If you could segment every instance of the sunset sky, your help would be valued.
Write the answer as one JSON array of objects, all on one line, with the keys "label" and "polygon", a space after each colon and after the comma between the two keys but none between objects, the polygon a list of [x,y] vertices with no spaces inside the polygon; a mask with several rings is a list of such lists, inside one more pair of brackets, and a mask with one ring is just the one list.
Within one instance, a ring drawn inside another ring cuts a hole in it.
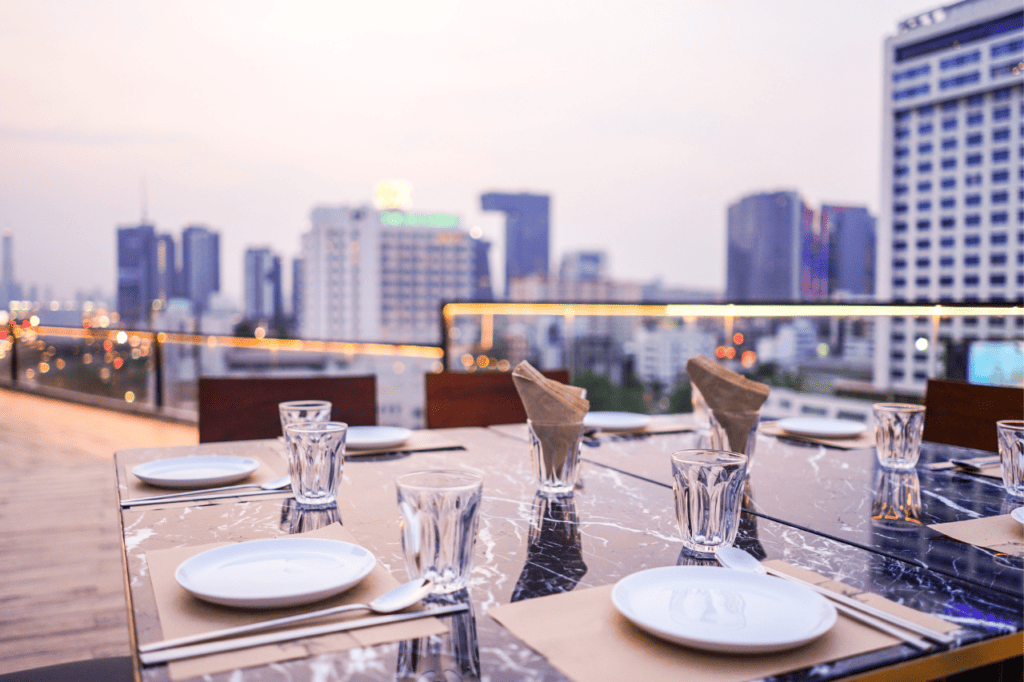
[{"label": "sunset sky", "polygon": [[144,177],[150,218],[161,231],[177,234],[192,221],[222,233],[222,274],[225,293],[240,298],[243,250],[250,245],[270,245],[291,260],[314,205],[365,204],[382,178],[403,178],[413,183],[413,210],[457,213],[496,243],[493,273],[501,278],[502,218],[479,211],[479,195],[486,191],[530,191],[552,195],[553,267],[564,250],[606,248],[617,278],[711,289],[724,287],[726,205],[746,194],[782,188],[799,190],[808,201],[866,205],[877,214],[880,189],[883,41],[901,18],[938,6],[921,0],[594,2],[193,2],[157,3],[0,0],[0,227],[14,232],[17,280],[69,298],[78,289],[116,289],[115,227],[140,220]]}]

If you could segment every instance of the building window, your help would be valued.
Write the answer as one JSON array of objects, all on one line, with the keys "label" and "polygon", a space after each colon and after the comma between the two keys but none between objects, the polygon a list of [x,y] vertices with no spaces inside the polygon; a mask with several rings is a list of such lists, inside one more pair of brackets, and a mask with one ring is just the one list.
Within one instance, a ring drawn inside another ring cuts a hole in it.
[{"label": "building window", "polygon": [[928,200],[922,200],[917,203],[916,207],[918,211],[929,211],[931,208],[931,202]]},{"label": "building window", "polygon": [[975,234],[976,235],[969,235],[965,236],[964,241],[965,246],[976,246],[980,245],[980,236]]},{"label": "building window", "polygon": [[998,192],[993,192],[991,195],[991,203],[994,204],[1007,203],[1008,199],[1008,192],[1004,191],[1000,191]]},{"label": "building window", "polygon": [[965,217],[965,225],[971,227],[980,225],[980,214],[971,214],[966,216]]},{"label": "building window", "polygon": [[975,206],[981,204],[981,196],[978,194],[973,194],[965,196],[965,204],[968,206]]},{"label": "building window", "polygon": [[982,181],[982,176],[979,172],[974,174],[970,174],[965,177],[965,182],[967,186],[971,186],[980,185]]},{"label": "building window", "polygon": [[926,231],[930,229],[930,220],[919,220],[916,224],[916,229],[919,231]]},{"label": "building window", "polygon": [[1000,107],[993,110],[993,120],[996,121],[1008,120],[1010,117],[1010,108],[1007,106],[1003,107]]},{"label": "building window", "polygon": [[979,125],[983,122],[984,118],[983,113],[979,111],[980,112],[972,112],[968,114],[966,119],[967,125],[972,126]]},{"label": "building window", "polygon": [[931,181],[922,181],[917,184],[917,192],[926,192],[931,191],[932,187]]},{"label": "building window", "polygon": [[894,233],[901,233],[907,231],[907,223],[903,222],[896,222],[893,229]]},{"label": "building window", "polygon": [[955,241],[953,237],[945,237],[940,240],[940,246],[943,248],[951,248],[955,245]]},{"label": "building window", "polygon": [[955,150],[957,147],[957,138],[947,138],[942,141],[942,150]]},{"label": "building window", "polygon": [[899,241],[895,241],[893,247],[895,251],[899,251],[906,250],[907,246],[906,242],[898,240]]},{"label": "building window", "polygon": [[979,282],[979,277],[976,275],[968,275],[964,277],[964,284],[967,286],[977,286]]},{"label": "building window", "polygon": [[1006,233],[1002,232],[996,233],[991,233],[990,238],[990,245],[1005,245],[1008,241]]},{"label": "building window", "polygon": [[933,152],[933,144],[930,142],[919,143],[917,152],[920,154],[927,154]]},{"label": "building window", "polygon": [[967,166],[974,166],[982,164],[982,154],[971,154],[966,157],[965,161]]},{"label": "building window", "polygon": [[939,260],[940,267],[953,267],[954,263],[954,258],[951,256],[944,256]]},{"label": "building window", "polygon": [[926,287],[930,285],[930,279],[927,277],[917,277],[915,281],[916,286],[921,287]]},{"label": "building window", "polygon": [[[994,58],[1017,53],[1024,52],[1024,38],[1018,38],[1007,42],[994,45],[991,47],[990,56]],[[1008,98],[1010,93],[1009,88],[1004,88],[996,92],[997,96],[1001,94]]]},{"label": "building window", "polygon": [[993,171],[991,179],[993,183],[999,183],[1008,182],[1009,174],[1009,170],[1001,170]]},{"label": "building window", "polygon": [[920,173],[926,173],[931,172],[932,168],[932,162],[920,162],[917,167],[917,171]]},{"label": "building window", "polygon": [[940,82],[940,89],[947,89],[964,86],[964,85],[976,83],[980,81],[980,72],[978,71],[971,72],[943,79]]},{"label": "building window", "polygon": [[915,262],[916,267],[921,268],[926,268],[930,267],[930,258],[918,258]]},{"label": "building window", "polygon": [[919,125],[918,130],[918,134],[922,135],[929,134],[933,132],[933,124],[929,122]]},{"label": "building window", "polygon": [[895,158],[903,158],[909,155],[909,148],[900,146],[895,148],[894,153]]},{"label": "building window", "polygon": [[[957,128],[958,120],[955,118],[947,118],[942,121],[942,129],[947,131],[951,130],[955,130]],[[946,148],[955,148],[956,141],[951,139],[952,147],[943,147]]]},{"label": "building window", "polygon": [[904,139],[910,135],[909,129],[905,127],[899,127],[895,129],[895,139],[900,140]]},{"label": "building window", "polygon": [[1002,286],[1006,284],[1006,278],[1005,274],[1000,273],[990,275],[990,286]]},{"label": "building window", "polygon": [[964,263],[965,267],[977,267],[980,263],[980,258],[977,254],[973,254],[964,257]]},{"label": "building window", "polygon": [[897,259],[893,261],[893,268],[897,270],[906,268],[907,263],[906,260],[901,259]]},{"label": "building window", "polygon": [[898,277],[893,279],[893,287],[902,287],[906,285],[906,278]]},{"label": "building window", "polygon": [[1004,252],[1000,254],[990,254],[990,265],[1005,265],[1007,261],[1007,256]]},{"label": "building window", "polygon": [[941,164],[943,169],[951,169],[956,168],[957,164],[956,158],[952,157],[943,158]]},{"label": "building window", "polygon": [[954,279],[952,276],[943,276],[939,278],[939,284],[944,287],[948,287],[953,285]]},{"label": "building window", "polygon": [[[992,225],[1000,224],[999,225],[1008,223],[1008,216],[1007,212],[993,212],[990,217]],[[1005,241],[1001,243],[1005,243]]]},{"label": "building window", "polygon": [[992,141],[997,142],[1009,140],[1010,136],[1010,132],[1008,128],[999,129],[993,130],[992,135]]},{"label": "building window", "polygon": [[925,64],[911,68],[898,72],[893,72],[893,82],[899,82],[916,78],[927,75],[929,74],[931,69],[930,64],[926,63]]},{"label": "building window", "polygon": [[941,227],[944,229],[951,229],[955,227],[955,218],[947,216],[941,219]]},{"label": "building window", "polygon": [[941,180],[941,187],[944,189],[948,189],[955,188],[956,184],[956,179],[952,177],[946,177]]},{"label": "building window", "polygon": [[967,146],[975,146],[980,145],[983,141],[983,135],[980,133],[976,133],[967,136],[966,141]]},{"label": "building window", "polygon": [[1001,162],[1009,160],[1009,150],[1005,148],[1001,149],[993,150],[992,155],[992,162]]},{"label": "building window", "polygon": [[905,165],[896,165],[894,168],[894,173],[895,177],[901,177],[905,175],[909,172],[909,167]]},{"label": "building window", "polygon": [[912,98],[921,95],[926,94],[930,92],[930,88],[929,84],[926,83],[913,87],[895,91],[893,95],[894,101],[900,101]]},{"label": "building window", "polygon": [[930,248],[930,240],[926,239],[921,239],[916,242],[917,249],[926,249]]},{"label": "building window", "polygon": [[957,100],[948,100],[943,102],[941,107],[943,112],[955,111],[958,107],[958,104]]},{"label": "building window", "polygon": [[909,190],[908,186],[903,184],[898,184],[894,186],[893,191],[896,196],[899,196],[908,192]]},{"label": "building window", "polygon": [[972,95],[966,98],[967,106],[980,106],[983,102],[983,95]]},{"label": "building window", "polygon": [[940,69],[945,70],[979,62],[980,57],[980,50],[973,51],[964,53],[944,59],[940,61]]},{"label": "building window", "polygon": [[908,209],[907,204],[902,203],[898,203],[894,205],[894,213],[899,214],[906,213]]},{"label": "building window", "polygon": [[956,203],[955,198],[951,197],[944,197],[941,201],[941,207],[944,209],[951,209],[955,207]]}]

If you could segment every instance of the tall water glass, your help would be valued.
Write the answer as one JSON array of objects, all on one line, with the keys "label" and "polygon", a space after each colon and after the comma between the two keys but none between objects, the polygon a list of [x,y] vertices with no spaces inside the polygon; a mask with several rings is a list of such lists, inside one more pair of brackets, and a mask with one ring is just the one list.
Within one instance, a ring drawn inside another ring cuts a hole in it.
[{"label": "tall water glass", "polygon": [[895,403],[875,403],[873,407],[875,421],[876,449],[878,460],[882,467],[893,469],[913,469],[918,461],[924,422],[925,408],[919,405]]},{"label": "tall water glass", "polygon": [[684,450],[672,454],[673,484],[677,522],[684,547],[697,553],[711,553],[734,542],[738,529],[748,459],[746,455],[721,450]]},{"label": "tall water glass", "polygon": [[287,425],[302,422],[326,422],[331,420],[332,405],[329,401],[317,400],[298,400],[279,403],[279,412],[283,435]]},{"label": "tall water glass", "polygon": [[539,490],[546,493],[561,494],[572,493],[579,477],[580,450],[584,426],[583,421],[572,423],[544,423],[527,420],[531,442],[531,457],[534,469],[537,473]]},{"label": "tall water glass", "polygon": [[426,577],[433,581],[435,593],[452,593],[467,586],[473,563],[474,547],[477,532],[478,512],[482,497],[483,478],[480,474],[461,470],[428,470],[403,474],[396,479],[397,500],[402,519],[402,545],[409,578]]},{"label": "tall water glass", "polygon": [[1024,420],[1002,420],[997,422],[998,445],[1003,483],[1007,492],[1014,496],[1024,497]]},{"label": "tall water glass", "polygon": [[300,422],[286,425],[285,433],[289,454],[289,468],[292,490],[296,501],[300,506],[321,507],[335,504],[344,466],[345,444],[348,425],[340,422]]}]

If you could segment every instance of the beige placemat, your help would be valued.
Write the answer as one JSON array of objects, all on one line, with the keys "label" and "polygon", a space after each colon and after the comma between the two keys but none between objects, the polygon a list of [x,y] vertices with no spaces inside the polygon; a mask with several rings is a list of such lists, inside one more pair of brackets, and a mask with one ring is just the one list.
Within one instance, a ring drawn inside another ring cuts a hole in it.
[{"label": "beige placemat", "polygon": [[[181,457],[192,456],[206,456],[219,455],[245,457],[256,460],[260,463],[256,471],[245,479],[235,484],[264,484],[288,474],[288,467],[284,447],[273,440],[260,442],[246,441],[243,447],[241,441],[224,443],[219,449],[205,446],[201,449],[195,448],[186,454],[176,455]],[[125,464],[125,478],[128,490],[126,499],[151,496],[177,492],[187,492],[187,489],[173,489],[158,487],[145,483],[132,474],[132,469],[145,461],[154,461],[158,458],[151,457]]]},{"label": "beige placemat", "polygon": [[[342,594],[308,606],[285,609],[253,610],[232,608],[208,604],[193,597],[178,585],[174,578],[174,572],[183,561],[203,551],[230,543],[218,543],[195,547],[184,547],[145,553],[156,599],[158,616],[164,638],[175,638],[348,603],[366,603],[399,584],[379,562],[367,577],[357,585]],[[366,646],[447,633],[447,626],[434,617],[415,620],[333,634],[310,640],[255,647],[239,651],[216,654],[168,663],[171,680],[184,680],[211,674]],[[332,525],[300,536],[332,539],[358,544],[352,535],[339,524]],[[357,612],[351,618],[365,618],[366,612]]]},{"label": "beige placemat", "polygon": [[964,521],[932,524],[929,527],[947,536],[968,544],[1013,556],[1024,558],[1024,525],[1020,524],[1009,515],[1001,515]]},{"label": "beige placemat", "polygon": [[875,434],[870,428],[856,438],[822,438],[790,433],[780,428],[776,422],[765,422],[759,426],[759,431],[769,435],[814,443],[838,449],[855,449],[872,448],[876,446]]},{"label": "beige placemat", "polygon": [[354,449],[346,448],[346,457],[352,457],[357,458],[362,455],[369,455],[455,449],[463,449],[463,444],[453,439],[447,434],[429,430],[416,430],[406,442],[398,446],[378,448]]},{"label": "beige placemat", "polygon": [[[898,640],[840,614],[836,624],[829,633],[809,644],[792,651],[761,655],[714,654],[668,643],[647,634],[634,626],[616,611],[611,601],[612,585],[564,593],[505,605],[487,610],[489,614],[564,674],[577,682],[642,679],[646,682],[739,682],[801,669],[900,644]],[[903,617],[909,611],[918,622],[925,620],[930,627],[948,632],[958,628],[939,619],[879,598],[872,605],[888,610],[894,606]],[[802,578],[813,576],[816,582],[828,587],[835,584],[819,575],[793,568],[782,562],[765,562],[780,570],[792,571]],[[847,592],[856,590],[842,585]]]}]

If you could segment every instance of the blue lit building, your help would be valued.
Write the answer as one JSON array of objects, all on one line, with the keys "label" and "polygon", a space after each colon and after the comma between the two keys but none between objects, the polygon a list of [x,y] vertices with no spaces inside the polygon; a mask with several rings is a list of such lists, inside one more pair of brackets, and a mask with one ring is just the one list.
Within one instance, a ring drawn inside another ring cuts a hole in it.
[{"label": "blue lit building", "polygon": [[148,326],[153,299],[158,298],[157,241],[153,225],[143,224],[138,226],[117,228],[118,258],[117,310],[122,322],[130,326]]},{"label": "blue lit building", "polygon": [[486,211],[500,211],[506,214],[506,284],[515,279],[536,275],[547,277],[549,273],[550,215],[550,196],[521,193],[522,194],[507,194],[491,192],[481,195],[481,208]]},{"label": "blue lit building", "polygon": [[828,251],[827,264],[828,293],[830,297],[840,293],[853,296],[870,296],[874,295],[876,231],[876,219],[863,207],[848,207],[824,205],[820,211],[820,230],[823,240],[827,240]]},{"label": "blue lit building", "polygon": [[806,208],[799,194],[791,191],[749,195],[728,207],[727,283],[726,300],[730,302],[763,301],[796,301],[801,300],[804,252],[811,250],[805,243]]},{"label": "blue lit building", "polygon": [[490,268],[489,254],[491,242],[481,239],[473,239],[473,268],[471,297],[473,301],[484,302],[490,302],[494,301],[493,289]]},{"label": "blue lit building", "polygon": [[210,296],[220,290],[219,247],[219,234],[204,227],[192,225],[184,229],[182,243],[182,295],[192,302],[194,313],[198,319],[207,309]]}]

